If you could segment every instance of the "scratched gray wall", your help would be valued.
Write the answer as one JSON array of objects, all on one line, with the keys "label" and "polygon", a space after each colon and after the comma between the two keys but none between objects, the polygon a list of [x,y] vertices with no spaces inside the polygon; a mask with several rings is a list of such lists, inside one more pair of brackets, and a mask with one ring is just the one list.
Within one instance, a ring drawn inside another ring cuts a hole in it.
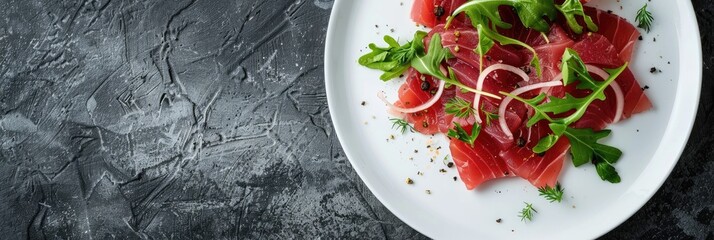
[{"label": "scratched gray wall", "polygon": [[[193,1],[83,0],[0,0],[0,239],[105,239],[109,238],[132,239],[295,238],[336,237],[373,238],[424,238],[389,213],[372,195],[351,168],[332,129],[324,91],[322,57],[324,41],[332,0],[260,1],[234,0]],[[690,143],[683,158],[662,190],[636,215],[605,238],[683,238],[712,239],[714,207],[712,132],[713,85],[705,80],[700,114],[693,139],[706,139]],[[706,0],[695,0],[700,22],[712,27],[714,4]],[[707,68],[705,78],[712,78],[712,34],[703,26]]]}]

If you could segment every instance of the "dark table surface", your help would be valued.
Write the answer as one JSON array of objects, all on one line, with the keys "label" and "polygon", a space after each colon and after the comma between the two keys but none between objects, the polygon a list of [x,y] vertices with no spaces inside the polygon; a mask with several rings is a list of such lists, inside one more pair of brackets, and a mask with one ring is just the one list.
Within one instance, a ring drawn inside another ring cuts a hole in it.
[{"label": "dark table surface", "polygon": [[[0,6],[0,239],[59,238],[71,239],[142,238],[164,239],[353,237],[366,238],[425,238],[391,214],[367,189],[345,158],[331,125],[323,84],[323,46],[332,0],[262,1],[231,0],[211,1],[66,0],[48,1],[2,0]],[[693,0],[702,33],[704,57],[704,80],[698,118],[684,154],[666,183],[650,201],[631,218],[603,238],[608,239],[712,239],[714,226],[714,137],[714,88],[712,84],[714,1]]]}]

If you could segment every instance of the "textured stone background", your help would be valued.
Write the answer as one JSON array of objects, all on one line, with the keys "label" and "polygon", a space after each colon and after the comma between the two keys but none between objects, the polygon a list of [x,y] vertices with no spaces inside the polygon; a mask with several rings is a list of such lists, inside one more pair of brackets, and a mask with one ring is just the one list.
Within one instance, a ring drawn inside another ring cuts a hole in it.
[{"label": "textured stone background", "polygon": [[[352,169],[333,133],[323,87],[323,46],[332,0],[260,1],[234,0],[191,1],[187,0],[144,1],[134,0],[1,0],[0,7],[0,235],[2,239],[45,238],[84,239],[129,239],[290,238],[341,237],[418,239],[424,237],[397,219],[375,199]],[[708,0],[694,0],[703,36],[705,69],[702,98],[694,133],[679,164],[660,192],[638,213],[604,238],[685,239],[713,239],[714,213],[714,136],[714,88],[712,84],[714,3]]]}]

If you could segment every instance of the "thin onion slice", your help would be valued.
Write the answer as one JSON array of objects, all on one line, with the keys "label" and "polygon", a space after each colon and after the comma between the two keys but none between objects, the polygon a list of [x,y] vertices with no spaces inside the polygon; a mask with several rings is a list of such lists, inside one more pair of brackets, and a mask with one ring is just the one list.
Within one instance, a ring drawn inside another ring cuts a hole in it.
[{"label": "thin onion slice", "polygon": [[[610,85],[615,93],[616,103],[616,113],[614,118],[613,123],[616,123],[620,121],[622,117],[624,109],[624,95],[621,88],[618,83],[613,81]],[[592,65],[586,65],[588,71],[597,75],[603,79],[603,80],[607,80],[610,76],[610,75],[602,69]]]},{"label": "thin onion slice", "polygon": [[377,95],[391,110],[403,113],[415,113],[427,109],[436,103],[440,98],[443,93],[445,86],[445,82],[440,80],[439,86],[438,90],[434,96],[426,102],[422,104],[412,108],[406,108],[398,107],[389,102],[384,95],[384,93],[380,91]]},{"label": "thin onion slice", "polygon": [[[556,80],[559,78],[557,77],[552,81],[544,82],[530,85],[526,86],[516,89],[509,94],[515,96],[522,94],[526,92],[531,91],[536,89],[553,87],[558,86],[562,86],[562,81]],[[507,106],[513,99],[512,97],[506,96],[500,104],[498,113],[499,115],[499,123],[501,128],[504,133],[509,139],[513,139],[513,135],[506,123],[505,117],[505,113]]]},{"label": "thin onion slice", "polygon": [[[518,75],[522,78],[527,82],[529,79],[528,75],[522,70],[516,67],[510,65],[498,63],[499,64],[494,64],[488,67],[481,72],[477,81],[476,91],[482,91],[483,85],[486,78],[490,73],[499,70],[503,70],[511,72]],[[473,103],[473,108],[478,111],[479,107],[481,94],[477,92],[475,95]],[[482,123],[482,118],[481,120],[480,114],[474,114],[477,123]]]}]

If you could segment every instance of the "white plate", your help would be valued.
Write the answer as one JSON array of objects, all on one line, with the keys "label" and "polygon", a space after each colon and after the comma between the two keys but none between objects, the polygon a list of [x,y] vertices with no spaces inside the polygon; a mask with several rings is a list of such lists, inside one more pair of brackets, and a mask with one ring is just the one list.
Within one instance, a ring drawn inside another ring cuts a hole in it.
[{"label": "white plate", "polygon": [[[549,203],[537,194],[537,190],[524,180],[515,178],[490,181],[474,191],[467,191],[461,182],[452,180],[458,174],[455,169],[444,167],[442,157],[449,154],[448,143],[442,135],[426,136],[415,133],[402,135],[392,130],[385,107],[376,97],[377,91],[384,91],[391,100],[395,100],[398,86],[404,80],[395,80],[385,84],[378,79],[380,73],[360,66],[355,62],[365,51],[365,47],[372,42],[383,44],[382,37],[386,33],[404,40],[411,38],[416,27],[409,17],[412,0],[389,1],[379,0],[335,0],[328,29],[325,57],[326,91],[334,127],[347,156],[362,179],[380,201],[398,217],[415,229],[432,238],[447,239],[480,238],[581,239],[598,237],[622,223],[644,205],[663,183],[675,165],[686,143],[696,114],[700,90],[702,59],[698,27],[690,1],[683,0],[648,2],[644,0],[631,1],[595,0],[591,4],[599,8],[612,10],[632,22],[636,12],[645,2],[649,3],[655,19],[652,32],[643,34],[644,40],[638,43],[631,66],[641,85],[650,87],[646,92],[654,104],[654,109],[612,126],[613,135],[607,142],[622,149],[624,154],[616,166],[622,178],[622,183],[612,184],[601,181],[592,166],[574,167],[568,160],[559,180],[565,188],[565,200],[561,203]],[[524,223],[517,216],[524,202],[533,203],[538,212],[532,222]],[[648,72],[653,66],[663,71],[655,75]],[[426,145],[431,145],[432,149],[442,146],[438,153],[427,150]],[[407,177],[414,179],[414,185],[404,184]],[[387,141],[390,135],[394,135],[397,139]],[[439,173],[443,167],[448,173]]]}]

